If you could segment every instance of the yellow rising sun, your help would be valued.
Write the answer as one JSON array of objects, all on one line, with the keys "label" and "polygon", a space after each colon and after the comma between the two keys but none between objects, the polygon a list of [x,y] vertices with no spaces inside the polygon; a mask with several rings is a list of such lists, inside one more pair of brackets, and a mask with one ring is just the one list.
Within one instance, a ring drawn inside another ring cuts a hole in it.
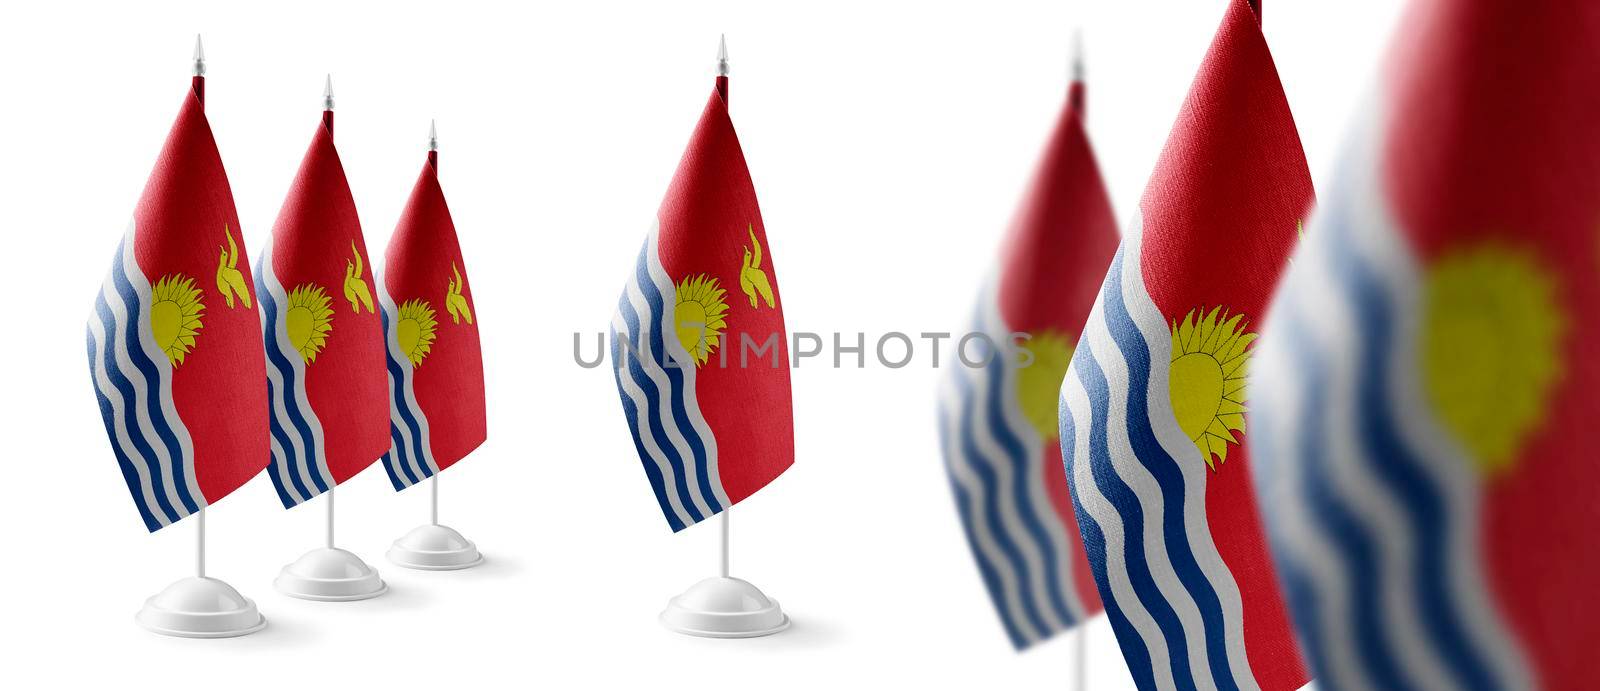
[{"label": "yellow rising sun", "polygon": [[437,336],[436,331],[437,323],[434,310],[426,301],[415,299],[402,303],[399,307],[395,326],[397,345],[410,361],[413,367],[419,366],[424,358],[428,355]]},{"label": "yellow rising sun", "polygon": [[173,366],[181,365],[187,355],[194,346],[197,333],[202,327],[201,318],[204,306],[200,299],[202,294],[193,279],[182,274],[168,274],[159,279],[152,289],[150,315],[150,322],[155,341]]},{"label": "yellow rising sun", "polygon": [[1456,250],[1440,258],[1429,270],[1425,286],[1421,353],[1425,387],[1434,411],[1471,456],[1481,473],[1491,475],[1513,469],[1524,441],[1545,417],[1551,391],[1563,371],[1559,346],[1566,329],[1566,318],[1556,300],[1557,287],[1550,271],[1530,252],[1494,243]]},{"label": "yellow rising sun", "polygon": [[676,286],[675,329],[679,341],[695,362],[696,366],[703,365],[720,344],[721,335],[726,327],[725,317],[728,307],[724,299],[726,291],[719,286],[718,280],[704,273],[685,278]]},{"label": "yellow rising sun", "polygon": [[308,364],[314,362],[318,353],[324,348],[332,326],[331,322],[333,314],[330,298],[322,288],[314,284],[302,284],[289,292],[285,317],[287,334],[291,344]]},{"label": "yellow rising sun", "polygon": [[1203,308],[1189,311],[1181,323],[1173,322],[1169,389],[1171,401],[1177,422],[1186,435],[1194,441],[1210,469],[1226,461],[1230,444],[1238,444],[1241,440],[1233,433],[1245,431],[1246,380],[1249,361],[1254,351],[1248,348],[1257,335],[1246,331],[1247,325],[1242,314],[1230,315],[1219,306],[1206,313]]},{"label": "yellow rising sun", "polygon": [[1042,330],[1035,333],[1022,345],[1035,355],[1032,363],[1018,370],[1017,395],[1019,405],[1026,419],[1045,441],[1057,438],[1059,432],[1058,403],[1063,380],[1071,363],[1074,346],[1063,334],[1053,330]]}]

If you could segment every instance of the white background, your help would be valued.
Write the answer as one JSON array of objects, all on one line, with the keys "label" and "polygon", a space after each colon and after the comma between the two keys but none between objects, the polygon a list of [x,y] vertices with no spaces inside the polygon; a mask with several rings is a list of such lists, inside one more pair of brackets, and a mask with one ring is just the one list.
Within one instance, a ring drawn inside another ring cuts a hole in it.
[{"label": "white background", "polygon": [[[38,682],[114,682],[121,686],[422,687],[464,682],[489,685],[815,688],[893,683],[926,687],[1067,688],[1072,646],[1064,637],[1016,655],[1005,639],[962,538],[938,455],[932,407],[936,375],[924,350],[908,368],[831,369],[815,358],[793,373],[797,464],[735,512],[733,569],[782,601],[796,623],[785,635],[748,641],[699,640],[668,633],[654,619],[667,598],[715,569],[715,525],[672,534],[661,517],[624,427],[610,371],[574,365],[572,332],[602,330],[711,85],[717,33],[727,31],[733,66],[731,108],[757,186],[792,330],[882,333],[958,330],[1062,100],[1073,27],[1081,27],[1087,44],[1089,127],[1120,220],[1128,218],[1224,7],[1224,1],[1060,2],[1039,3],[618,3],[464,8],[455,4],[211,3],[136,9],[133,3],[21,3],[8,8],[0,31],[4,310],[1,510],[9,532],[0,623],[7,658],[0,675]],[[151,636],[131,621],[143,599],[192,569],[192,522],[145,534],[103,435],[83,357],[83,321],[187,85],[193,33],[204,32],[210,67],[206,106],[234,191],[248,251],[258,254],[317,121],[324,72],[332,72],[338,101],[338,142],[374,256],[379,255],[422,163],[428,118],[439,119],[441,176],[470,266],[489,377],[490,441],[442,480],[442,519],[479,542],[489,561],[476,571],[411,573],[382,560],[387,543],[426,518],[426,490],[395,495],[376,466],[340,489],[339,542],[380,568],[393,590],[375,601],[323,605],[284,598],[270,586],[278,568],[321,540],[322,502],[285,512],[262,476],[210,510],[211,571],[258,601],[271,626],[243,640],[191,641]],[[1345,122],[1367,85],[1398,14],[1390,0],[1320,3],[1267,1],[1265,27],[1319,187],[1326,180]],[[1089,626],[1092,689],[1132,688],[1104,618]]]}]

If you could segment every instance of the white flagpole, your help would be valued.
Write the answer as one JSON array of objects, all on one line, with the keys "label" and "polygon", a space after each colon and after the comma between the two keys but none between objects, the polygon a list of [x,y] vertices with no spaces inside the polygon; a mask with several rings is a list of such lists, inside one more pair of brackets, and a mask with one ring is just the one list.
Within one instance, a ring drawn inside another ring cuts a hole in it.
[{"label": "white flagpole", "polygon": [[430,480],[430,524],[435,526],[439,525],[438,512],[439,495],[438,484],[438,473],[435,473]]},{"label": "white flagpole", "polygon": [[206,536],[205,508],[201,507],[197,513],[196,524],[196,578],[206,578],[206,554],[205,550]]},{"label": "white flagpole", "polygon": [[330,487],[326,494],[327,498],[326,505],[326,547],[333,550],[335,543],[335,493],[336,487]]},{"label": "white flagpole", "polygon": [[727,579],[730,574],[730,533],[731,505],[723,510],[720,522],[720,576]]},{"label": "white flagpole", "polygon": [[1087,680],[1087,642],[1089,621],[1086,619],[1080,623],[1074,634],[1073,666],[1074,674],[1074,680],[1073,687],[1074,691],[1086,691],[1088,687]]}]

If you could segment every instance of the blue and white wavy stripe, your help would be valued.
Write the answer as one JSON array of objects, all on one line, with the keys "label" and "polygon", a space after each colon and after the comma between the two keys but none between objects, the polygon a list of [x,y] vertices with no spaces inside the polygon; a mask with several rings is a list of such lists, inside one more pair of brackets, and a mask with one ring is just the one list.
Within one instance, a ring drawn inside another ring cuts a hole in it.
[{"label": "blue and white wavy stripe", "polygon": [[696,365],[678,340],[675,328],[676,289],[660,263],[657,247],[659,224],[655,226],[644,243],[633,274],[627,283],[611,325],[611,352],[619,394],[635,445],[662,510],[675,532],[716,514],[730,504],[719,477],[716,438],[701,413],[696,396]]},{"label": "blue and white wavy stripe", "polygon": [[135,226],[130,221],[87,324],[87,356],[101,412],[113,450],[140,515],[150,532],[171,524],[207,505],[195,479],[193,446],[190,434],[175,409],[172,394],[173,366],[155,342],[149,319],[152,302],[150,283],[134,259]]},{"label": "blue and white wavy stripe", "polygon": [[1528,689],[1537,686],[1489,591],[1478,539],[1483,497],[1468,455],[1433,416],[1421,388],[1418,347],[1422,295],[1418,264],[1402,237],[1382,189],[1377,151],[1382,140],[1367,130],[1359,136],[1332,194],[1324,199],[1274,305],[1261,346],[1263,357],[1251,381],[1260,404],[1253,415],[1252,457],[1271,547],[1298,631],[1323,688]]},{"label": "blue and white wavy stripe", "polygon": [[940,394],[939,419],[943,455],[959,513],[972,552],[1006,632],[1017,649],[1026,648],[1084,620],[1084,606],[1072,579],[1076,537],[1067,534],[1047,495],[1044,480],[1044,440],[1027,421],[1017,398],[1018,369],[1011,349],[1012,331],[1001,318],[995,282],[991,280],[980,298],[972,330],[987,335],[1000,350],[991,349],[981,340],[970,341],[984,352],[968,351],[968,358],[986,366],[969,368],[954,358]]},{"label": "blue and white wavy stripe", "polygon": [[256,261],[256,281],[266,353],[270,415],[269,423],[272,458],[268,473],[285,507],[291,508],[329,490],[334,485],[326,464],[323,431],[319,418],[306,398],[306,364],[287,336],[288,293],[272,269],[272,246],[270,241]]},{"label": "blue and white wavy stripe", "polygon": [[378,279],[380,311],[386,345],[386,366],[390,388],[391,448],[382,458],[383,465],[398,492],[440,472],[431,450],[431,442],[427,417],[415,398],[412,363],[399,346],[394,322],[399,309]]},{"label": "blue and white wavy stripe", "polygon": [[1205,513],[1207,466],[1199,451],[1178,425],[1171,407],[1167,378],[1171,344],[1170,327],[1145,290],[1141,267],[1142,221],[1136,219],[1123,241],[1087,324],[1062,388],[1061,431],[1063,454],[1080,526],[1103,601],[1128,663],[1141,689],[1258,689],[1245,651],[1241,600],[1237,583],[1217,551]]}]

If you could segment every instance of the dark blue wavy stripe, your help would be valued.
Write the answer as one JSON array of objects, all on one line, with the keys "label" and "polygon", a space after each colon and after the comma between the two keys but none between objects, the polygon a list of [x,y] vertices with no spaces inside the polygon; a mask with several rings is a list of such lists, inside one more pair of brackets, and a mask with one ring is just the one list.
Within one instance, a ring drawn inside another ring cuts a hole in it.
[{"label": "dark blue wavy stripe", "polygon": [[1120,261],[1113,261],[1102,296],[1108,330],[1128,366],[1127,430],[1131,448],[1138,462],[1154,476],[1162,492],[1163,519],[1162,528],[1168,557],[1178,578],[1196,604],[1203,624],[1204,641],[1193,641],[1204,646],[1214,684],[1224,691],[1238,689],[1226,650],[1225,618],[1219,596],[1192,552],[1185,516],[1186,486],[1178,460],[1171,457],[1157,439],[1150,421],[1148,393],[1152,365],[1148,345],[1128,312],[1120,290],[1123,269]]},{"label": "dark blue wavy stripe", "polygon": [[[276,340],[279,319],[278,304],[272,292],[265,283],[263,273],[271,260],[269,253],[257,268],[257,293],[265,318],[263,333],[267,361],[279,374],[282,381],[282,390],[275,391],[269,378],[269,405],[272,411],[271,422],[280,426],[280,432],[287,434],[277,413],[277,403],[281,403],[290,424],[301,438],[306,457],[300,458],[295,454],[293,445],[280,443],[284,458],[274,457],[273,462],[281,465],[284,472],[303,498],[308,499],[328,489],[329,484],[322,476],[314,459],[322,452],[317,447],[314,436],[298,405],[297,398],[297,383],[293,366],[283,354]],[[286,508],[291,508],[300,502],[286,492],[280,491],[280,497]],[[299,471],[302,466],[317,489],[314,493],[306,486]]]},{"label": "dark blue wavy stripe", "polygon": [[[285,459],[280,458],[278,453],[273,453],[268,475],[281,501],[286,508],[291,508],[300,502],[290,492],[290,488],[284,484],[282,477],[284,469],[292,469],[288,474],[294,486],[303,492],[303,486],[293,472],[295,452],[288,435],[279,423],[275,412],[269,415],[269,432],[278,443],[278,448],[289,458]],[[269,406],[273,405],[277,395],[276,388],[269,377],[267,383]],[[261,296],[266,294],[262,291],[257,291]],[[309,494],[302,494],[299,496],[309,496]]]},{"label": "dark blue wavy stripe", "polygon": [[996,461],[984,455],[976,441],[976,416],[979,408],[972,385],[963,371],[958,371],[953,375],[959,391],[960,446],[980,484],[984,502],[984,514],[997,544],[1005,556],[1017,578],[1017,586],[1025,615],[1035,629],[1045,635],[1051,634],[1051,628],[1046,625],[1035,604],[1039,601],[1032,589],[1031,573],[1016,542],[1003,521],[1000,509],[1002,488],[997,478]]},{"label": "dark blue wavy stripe", "polygon": [[[383,327],[385,362],[391,384],[392,407],[397,411],[410,434],[412,446],[408,453],[403,447],[403,435],[394,440],[395,448],[402,450],[401,461],[410,461],[400,467],[413,484],[435,474],[427,462],[427,454],[423,446],[421,427],[417,417],[421,412],[414,414],[404,392],[404,383],[409,363],[402,364],[394,359],[388,348],[388,341],[391,324],[387,310],[380,310]],[[389,455],[385,454],[386,464]],[[393,429],[392,437],[396,436]]]},{"label": "dark blue wavy stripe", "polygon": [[166,448],[171,462],[167,472],[180,501],[189,514],[199,510],[188,485],[186,467],[193,459],[186,458],[180,443],[165,416],[162,403],[165,382],[159,369],[142,348],[138,330],[142,321],[141,299],[124,270],[124,247],[119,248],[112,274],[113,282],[122,300],[127,317],[122,335],[127,345],[126,349],[132,364],[142,375],[147,386],[146,410],[154,432]]},{"label": "dark blue wavy stripe", "polygon": [[[1355,307],[1357,324],[1361,324],[1355,361],[1366,365],[1358,369],[1357,407],[1359,432],[1357,440],[1364,448],[1354,458],[1369,460],[1369,469],[1403,500],[1396,504],[1404,513],[1418,561],[1414,582],[1409,584],[1422,614],[1422,623],[1460,688],[1481,690],[1497,688],[1483,652],[1476,649],[1466,631],[1462,613],[1451,598],[1450,576],[1454,566],[1448,555],[1450,532],[1441,489],[1433,485],[1422,468],[1424,464],[1416,452],[1407,446],[1397,425],[1399,414],[1388,399],[1388,385],[1397,374],[1389,357],[1397,337],[1393,308],[1372,268],[1354,254],[1349,237],[1347,208],[1334,205],[1328,230],[1338,235],[1325,244],[1333,249],[1332,262],[1343,298]],[[1379,608],[1379,601],[1353,602],[1356,608]],[[1410,371],[1398,376],[1414,376]]]},{"label": "dark blue wavy stripe", "polygon": [[[1120,517],[1123,529],[1123,559],[1135,597],[1152,618],[1159,629],[1167,647],[1171,674],[1179,690],[1194,691],[1196,686],[1188,661],[1188,642],[1181,621],[1170,603],[1160,591],[1150,571],[1143,541],[1145,518],[1138,497],[1116,472],[1108,444],[1108,426],[1111,392],[1103,370],[1087,348],[1079,347],[1074,354],[1074,368],[1088,395],[1091,414],[1089,433],[1089,464],[1096,486]],[[1099,580],[1108,567],[1103,544],[1098,559],[1090,558]],[[1114,291],[1119,282],[1108,276],[1105,293]],[[1142,637],[1130,624],[1118,630],[1129,631],[1135,639]],[[1119,641],[1125,644],[1129,640],[1119,635]],[[1118,266],[1121,253],[1111,266]],[[1103,292],[1102,303],[1108,301]]]},{"label": "dark blue wavy stripe", "polygon": [[632,439],[659,505],[674,533],[683,530],[686,526],[671,505],[664,479],[643,442],[638,425],[638,410],[632,399],[625,390],[623,382],[623,357],[625,352],[630,362],[633,358],[632,354],[620,346],[618,335],[614,329],[610,330],[611,356],[619,395],[626,417]]},{"label": "dark blue wavy stripe", "polygon": [[[108,381],[120,393],[123,403],[123,425],[127,435],[144,462],[157,506],[166,518],[169,524],[182,518],[183,514],[176,510],[167,497],[166,486],[167,480],[160,471],[160,459],[153,446],[146,438],[147,431],[137,417],[138,404],[135,389],[116,362],[116,354],[119,349],[119,338],[114,317],[103,294],[96,299],[95,310],[106,335],[102,359]],[[142,493],[135,492],[135,501],[143,503]],[[121,255],[119,250],[117,262],[120,267]]]},{"label": "dark blue wavy stripe", "polygon": [[1061,573],[1053,541],[1040,518],[1040,508],[1034,505],[1030,492],[1035,485],[1044,481],[1042,475],[1029,472],[1033,464],[1041,459],[1030,458],[1025,446],[1010,427],[1006,418],[1003,384],[1007,369],[1012,367],[1001,352],[992,358],[981,376],[989,378],[988,395],[985,404],[988,424],[997,442],[1001,446],[1013,468],[1011,494],[1025,529],[1041,553],[1046,589],[1050,605],[1067,628],[1078,622],[1067,606],[1063,588],[1067,576]]},{"label": "dark blue wavy stripe", "polygon": [[[1349,614],[1354,625],[1355,645],[1365,664],[1366,676],[1380,688],[1405,688],[1409,685],[1393,652],[1397,649],[1388,634],[1381,607],[1369,606],[1382,601],[1378,538],[1369,534],[1357,516],[1357,509],[1347,506],[1333,491],[1332,471],[1336,460],[1329,455],[1327,421],[1329,405],[1327,359],[1318,353],[1298,314],[1286,317],[1285,330],[1287,352],[1296,360],[1290,372],[1300,373],[1305,399],[1301,403],[1294,457],[1303,464],[1303,472],[1296,493],[1322,523],[1323,532],[1333,543],[1344,568],[1341,576],[1352,585],[1351,603],[1360,603]],[[1355,369],[1361,370],[1365,365],[1358,360]]]},{"label": "dark blue wavy stripe", "polygon": [[134,500],[135,505],[149,531],[153,532],[163,527],[143,500],[142,486],[137,469],[117,439],[115,427],[115,412],[110,401],[100,388],[94,364],[98,347],[92,329],[87,329],[88,361],[90,367],[91,379],[113,452],[126,483]]},{"label": "dark blue wavy stripe", "polygon": [[[695,473],[700,492],[708,508],[709,516],[721,511],[722,507],[712,487],[707,452],[704,444],[690,418],[685,405],[685,381],[679,364],[670,357],[664,343],[664,333],[675,333],[675,325],[662,324],[665,314],[663,296],[650,275],[646,249],[642,250],[636,268],[636,279],[650,309],[655,323],[650,331],[651,341],[651,354],[657,366],[666,372],[671,388],[671,408],[675,423],[694,455]],[[694,366],[691,362],[682,366]]]},{"label": "dark blue wavy stripe", "polygon": [[[1130,671],[1138,688],[1148,691],[1157,688],[1153,673],[1153,663],[1147,646],[1118,604],[1111,588],[1106,569],[1106,547],[1104,534],[1096,519],[1085,510],[1079,496],[1074,473],[1074,463],[1090,460],[1073,458],[1077,430],[1071,414],[1064,402],[1058,403],[1059,437],[1065,471],[1078,525],[1093,576],[1108,618]],[[1080,345],[1074,353],[1074,362],[1081,355],[1087,357],[1087,348]]]},{"label": "dark blue wavy stripe", "polygon": [[950,468],[950,460],[955,451],[954,444],[950,438],[955,432],[949,428],[947,404],[941,400],[938,406],[938,421],[941,449],[947,465],[947,472],[965,537],[993,605],[1014,648],[1021,650],[1034,642],[1023,635],[1017,623],[1011,615],[1005,599],[1005,592],[996,569],[981,548],[975,530],[971,499]]}]

